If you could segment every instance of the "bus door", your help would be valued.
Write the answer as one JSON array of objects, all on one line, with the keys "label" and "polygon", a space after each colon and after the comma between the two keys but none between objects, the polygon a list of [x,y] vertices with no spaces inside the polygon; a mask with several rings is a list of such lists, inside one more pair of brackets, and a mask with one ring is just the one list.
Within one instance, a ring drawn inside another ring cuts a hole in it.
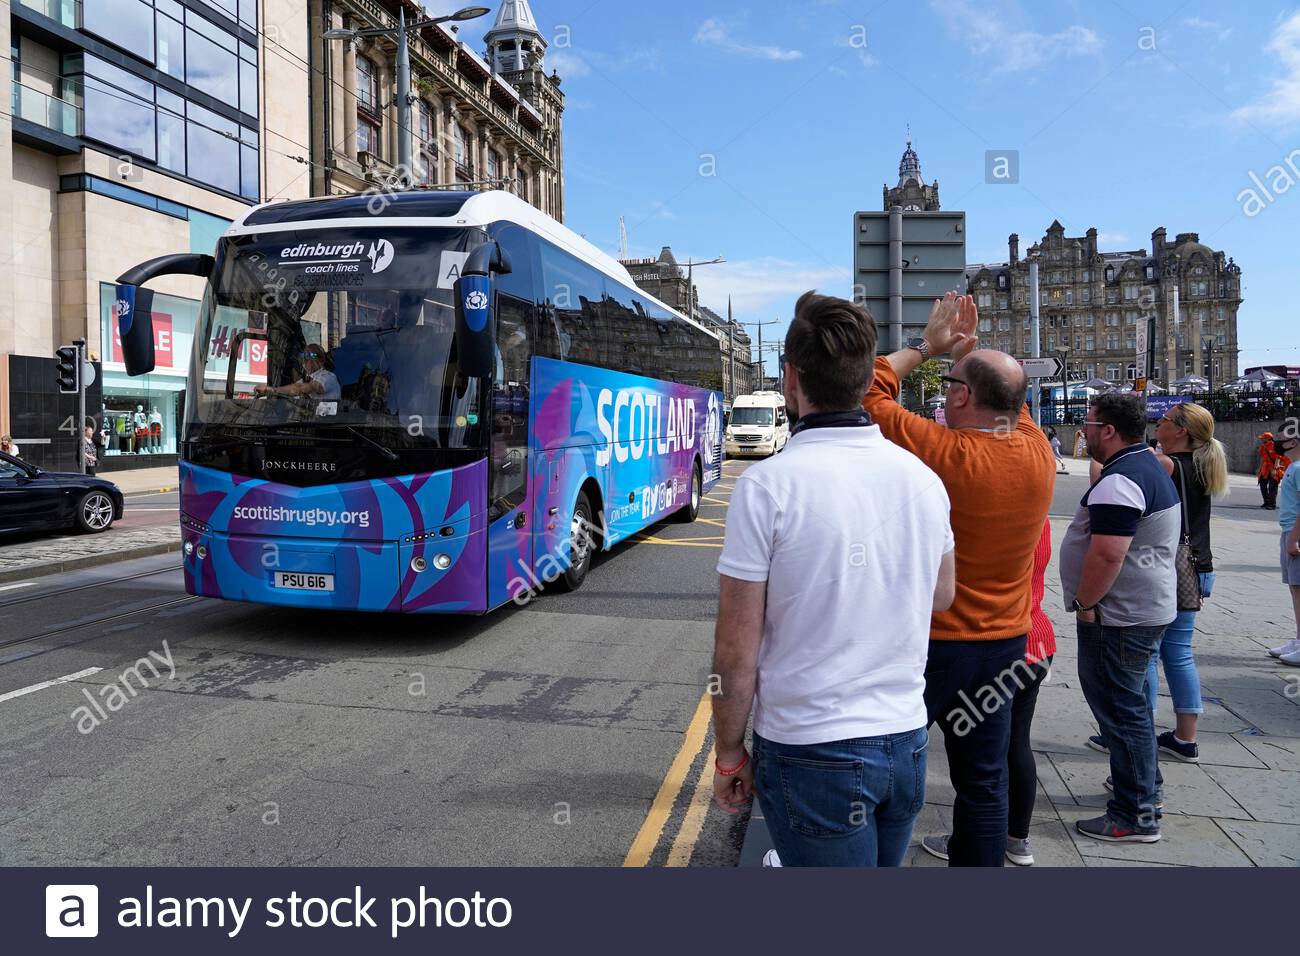
[{"label": "bus door", "polygon": [[492,418],[490,432],[488,508],[489,534],[488,604],[490,609],[516,597],[521,590],[536,587],[533,567],[531,515],[533,493],[529,455],[530,409],[530,365],[531,351],[529,329],[530,304],[499,291],[495,295],[497,344],[496,365],[489,406]]}]

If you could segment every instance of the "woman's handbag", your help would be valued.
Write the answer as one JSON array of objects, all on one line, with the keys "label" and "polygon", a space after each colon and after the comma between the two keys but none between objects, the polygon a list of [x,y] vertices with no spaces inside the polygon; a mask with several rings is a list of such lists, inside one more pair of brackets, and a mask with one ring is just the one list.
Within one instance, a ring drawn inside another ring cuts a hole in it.
[{"label": "woman's handbag", "polygon": [[1202,607],[1200,574],[1196,570],[1190,538],[1190,533],[1186,500],[1187,491],[1182,461],[1173,459],[1179,478],[1181,495],[1180,500],[1182,515],[1182,531],[1175,558],[1175,565],[1177,581],[1177,608],[1180,612],[1187,611],[1199,611]]}]

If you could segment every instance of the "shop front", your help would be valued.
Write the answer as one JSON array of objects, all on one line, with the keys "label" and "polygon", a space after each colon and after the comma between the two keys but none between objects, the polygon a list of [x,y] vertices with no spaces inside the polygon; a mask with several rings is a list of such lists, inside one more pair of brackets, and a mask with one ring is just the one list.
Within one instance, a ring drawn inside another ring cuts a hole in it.
[{"label": "shop front", "polygon": [[97,423],[102,436],[101,469],[105,471],[175,465],[183,419],[187,370],[199,304],[197,300],[155,293],[152,313],[154,330],[156,368],[151,374],[133,377],[126,374],[120,340],[112,312],[116,287],[101,282],[100,295],[103,386]]}]

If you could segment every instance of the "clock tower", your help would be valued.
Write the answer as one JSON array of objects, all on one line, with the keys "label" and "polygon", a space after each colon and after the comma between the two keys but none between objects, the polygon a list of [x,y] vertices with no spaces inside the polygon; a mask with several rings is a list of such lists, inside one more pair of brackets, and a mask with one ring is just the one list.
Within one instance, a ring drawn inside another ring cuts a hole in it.
[{"label": "clock tower", "polygon": [[886,184],[883,188],[883,209],[887,211],[894,206],[901,206],[904,211],[936,211],[940,210],[939,191],[939,184],[937,180],[929,185],[925,183],[921,173],[919,158],[913,147],[909,130],[906,148],[900,161],[898,185],[892,189]]}]

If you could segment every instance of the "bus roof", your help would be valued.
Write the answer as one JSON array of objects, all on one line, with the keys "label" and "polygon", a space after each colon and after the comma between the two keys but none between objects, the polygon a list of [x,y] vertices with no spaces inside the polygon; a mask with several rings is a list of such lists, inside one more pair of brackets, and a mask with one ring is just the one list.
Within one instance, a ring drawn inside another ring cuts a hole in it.
[{"label": "bus roof", "polygon": [[316,228],[373,228],[377,226],[416,226],[454,228],[468,226],[486,227],[500,221],[516,223],[543,237],[640,295],[718,340],[719,333],[691,319],[636,286],[624,265],[579,235],[513,194],[497,190],[483,192],[416,189],[383,193],[367,193],[267,203],[253,207],[243,218],[234,222],[223,235],[234,236]]}]

